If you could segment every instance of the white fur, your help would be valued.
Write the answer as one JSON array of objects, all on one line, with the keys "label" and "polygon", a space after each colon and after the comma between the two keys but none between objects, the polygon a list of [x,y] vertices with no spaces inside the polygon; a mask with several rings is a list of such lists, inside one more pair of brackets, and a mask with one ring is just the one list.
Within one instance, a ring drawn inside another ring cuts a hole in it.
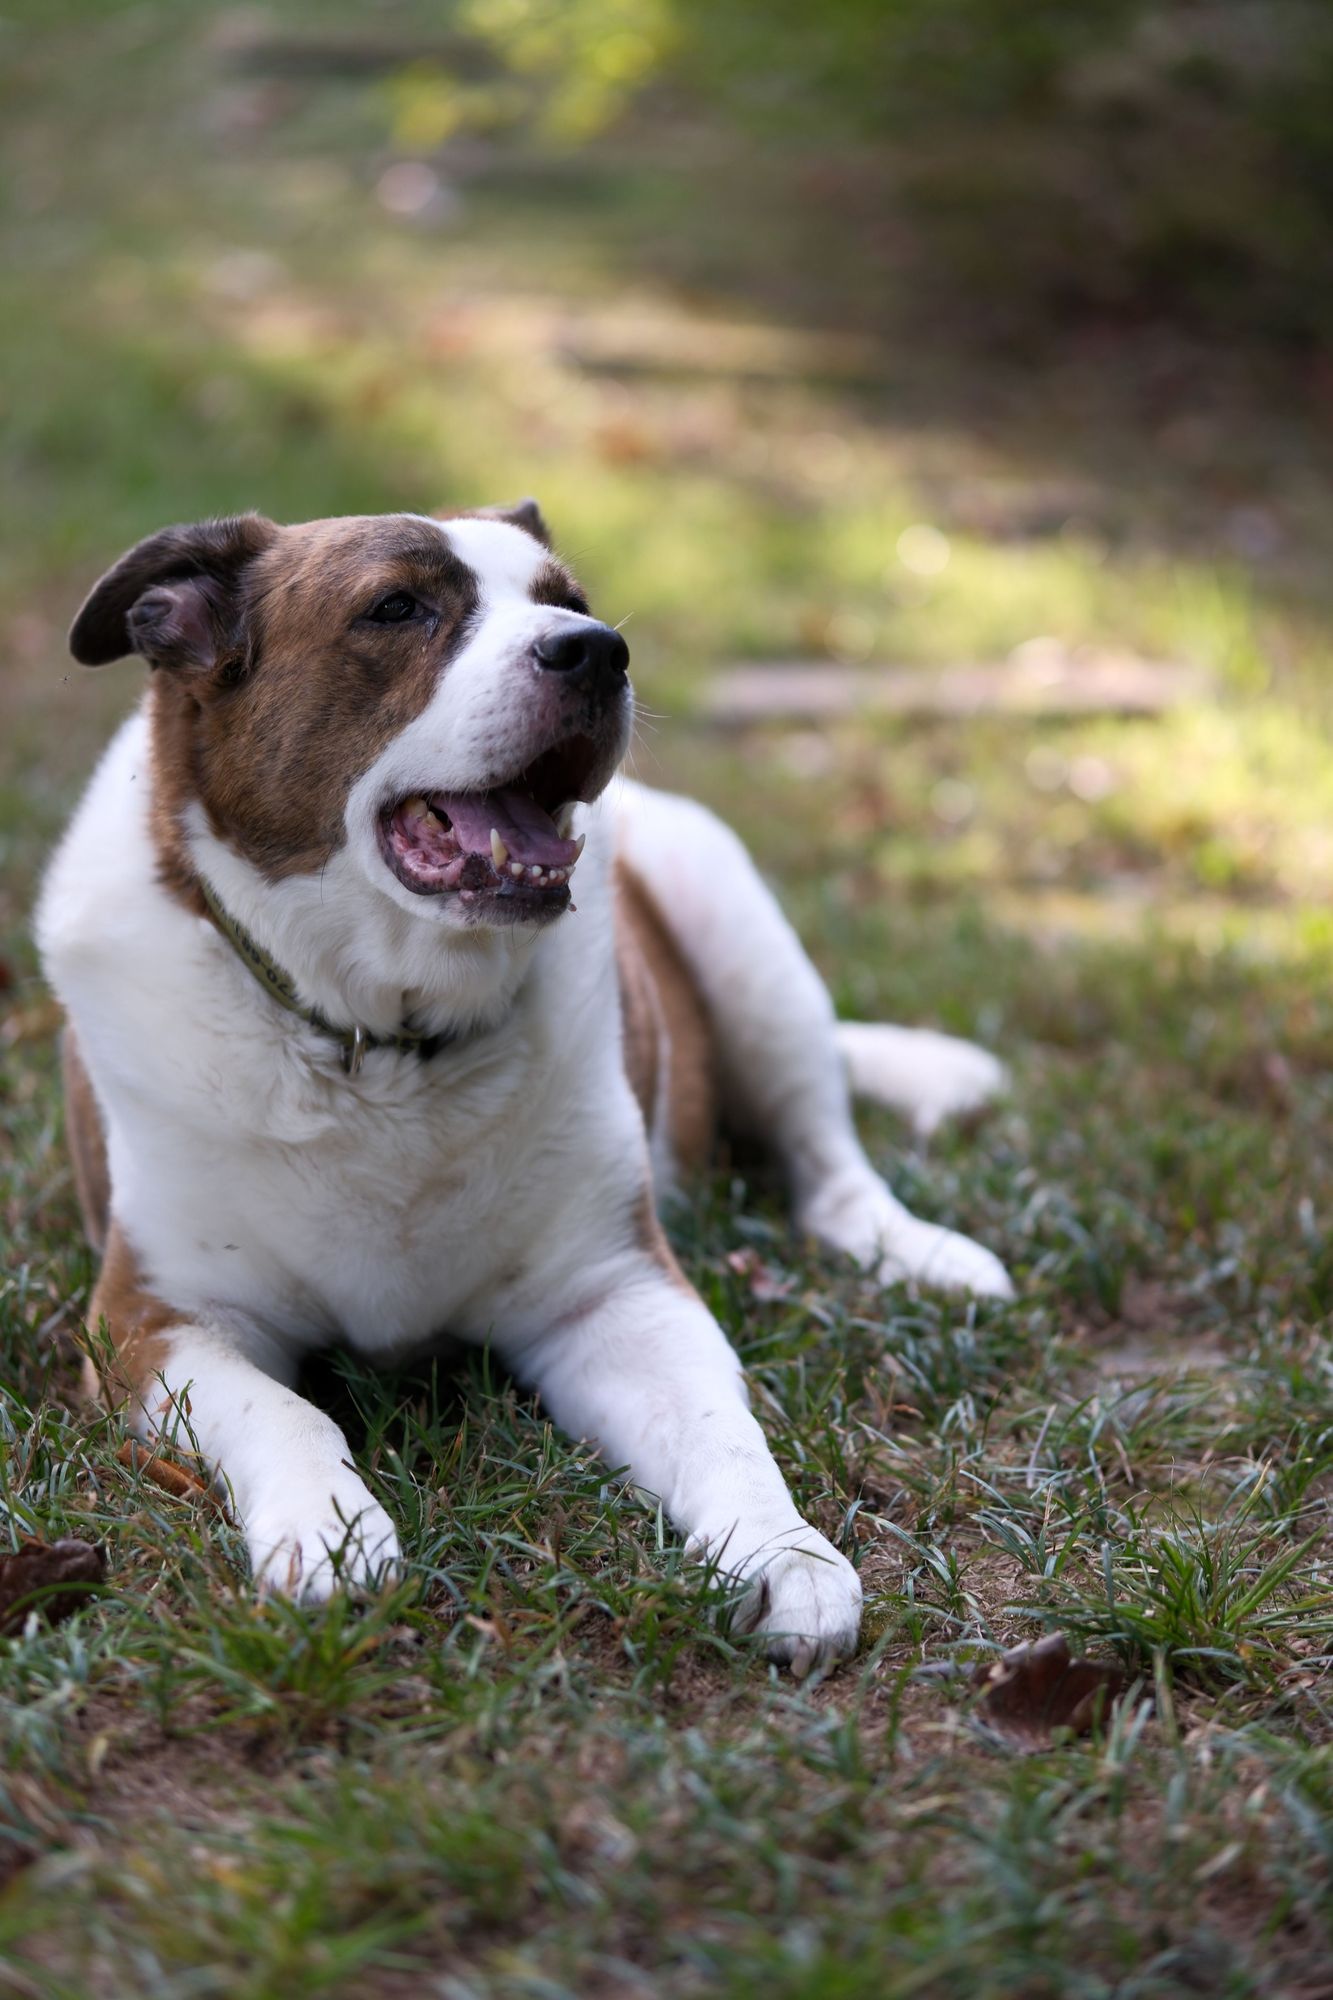
[{"label": "white fur", "polygon": [[147,815],[152,782],[144,717],[131,719],[108,750],[51,866],[37,922],[44,964],[73,1024],[107,1123],[114,1213],[152,1290],[180,1314],[163,1373],[133,1417],[144,1436],[183,1420],[231,1487],[261,1585],[322,1598],[337,1582],[370,1585],[400,1560],[393,1523],[353,1469],[340,1431],[290,1388],[301,1352],[334,1339],[381,1358],[429,1350],[445,1334],[494,1346],[572,1434],[586,1436],[748,1589],[740,1615],[800,1672],[855,1646],[861,1590],[851,1565],[798,1515],[749,1408],[737,1357],[699,1299],[658,1260],[642,1226],[650,1174],[642,1120],[622,1069],[609,870],[617,838],[648,877],[712,1004],[737,1112],[775,1142],[791,1173],[799,1223],[889,1276],[925,1277],[1005,1296],[1009,1281],[988,1251],[910,1218],[871,1169],[856,1141],[830,1005],[820,983],[734,837],[698,807],[626,785],[580,816],[589,840],[575,878],[578,912],[539,932],[459,930],[401,887],[371,849],[376,803],[409,786],[484,787],[526,756],[522,713],[496,701],[532,607],[522,595],[541,553],[526,535],[492,522],[449,523],[450,540],[482,576],[482,617],[430,704],[350,790],[346,844],[320,876],[269,883],[195,817],[188,831],[194,859],[228,907],[332,1017],[390,1030],[408,1010],[463,1037],[430,1063],[372,1050],[357,1078],[344,1076],[336,1047],[268,1001],[212,924],[189,914],[159,886]]},{"label": "white fur", "polygon": [[[895,1198],[864,1154],[854,1126],[840,1047],[847,1031],[836,1023],[828,993],[736,835],[701,805],[627,782],[617,789],[619,840],[632,866],[653,884],[679,944],[709,1004],[732,1122],[761,1136],[780,1153],[791,1181],[797,1224],[828,1246],[849,1255],[886,1283],[908,1279],[1005,1299],[1013,1296],[1009,1276],[992,1253],[965,1237],[915,1218]],[[1004,1073],[985,1052],[936,1036],[928,1039],[919,1096],[900,1080],[895,1102],[910,1108],[939,1101],[968,1065],[935,1049],[938,1042],[974,1057],[982,1072],[993,1064],[993,1089]],[[869,1029],[864,1033],[906,1037],[909,1031]],[[986,1094],[978,1089],[968,1100],[969,1108]]]}]

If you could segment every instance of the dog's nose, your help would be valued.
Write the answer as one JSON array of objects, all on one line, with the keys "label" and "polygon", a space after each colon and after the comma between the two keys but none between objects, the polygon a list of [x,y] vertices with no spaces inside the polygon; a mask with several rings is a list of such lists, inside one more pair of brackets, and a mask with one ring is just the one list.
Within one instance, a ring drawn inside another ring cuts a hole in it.
[{"label": "dog's nose", "polygon": [[581,681],[608,686],[626,676],[629,659],[628,645],[620,634],[606,625],[591,623],[552,632],[538,640],[533,650],[541,668]]}]

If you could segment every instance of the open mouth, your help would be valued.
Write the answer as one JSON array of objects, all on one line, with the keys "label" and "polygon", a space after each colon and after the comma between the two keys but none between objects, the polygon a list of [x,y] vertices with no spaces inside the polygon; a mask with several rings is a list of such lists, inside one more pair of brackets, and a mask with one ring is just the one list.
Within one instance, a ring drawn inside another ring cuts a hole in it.
[{"label": "open mouth", "polygon": [[380,816],[379,837],[384,858],[404,887],[419,895],[456,894],[464,905],[486,904],[514,918],[557,914],[571,907],[569,880],[585,842],[572,837],[572,817],[600,759],[593,741],[580,737],[543,754],[510,782],[482,792],[419,791],[390,804]]}]

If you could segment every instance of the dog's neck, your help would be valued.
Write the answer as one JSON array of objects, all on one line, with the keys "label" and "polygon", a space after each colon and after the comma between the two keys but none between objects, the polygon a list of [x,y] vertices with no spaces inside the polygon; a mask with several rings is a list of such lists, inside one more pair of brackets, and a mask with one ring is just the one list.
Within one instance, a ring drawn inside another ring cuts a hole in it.
[{"label": "dog's neck", "polygon": [[333,855],[321,874],[270,882],[209,829],[203,809],[194,805],[185,814],[185,840],[192,867],[207,881],[221,905],[285,974],[304,1002],[337,1027],[360,1026],[375,1036],[393,1036],[406,1022],[428,1034],[472,1034],[496,1026],[512,1006],[532,964],[538,936],[517,930],[460,933],[403,909],[368,883],[344,848]]}]

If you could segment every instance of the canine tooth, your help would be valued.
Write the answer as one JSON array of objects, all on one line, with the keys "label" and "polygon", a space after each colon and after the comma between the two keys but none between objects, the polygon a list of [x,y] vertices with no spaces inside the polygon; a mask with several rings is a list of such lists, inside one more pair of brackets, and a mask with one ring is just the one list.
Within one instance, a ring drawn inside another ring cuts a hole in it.
[{"label": "canine tooth", "polygon": [[576,864],[584,849],[586,842],[586,834],[581,834],[574,843],[575,847],[575,852],[572,860],[569,866],[572,867]]},{"label": "canine tooth", "polygon": [[404,803],[402,810],[411,814],[425,814],[431,811],[427,801],[423,795],[417,794],[407,799]]},{"label": "canine tooth", "polygon": [[497,870],[502,870],[508,860],[508,851],[497,830],[493,827],[490,831],[490,843],[493,862]]},{"label": "canine tooth", "polygon": [[576,802],[568,801],[561,806],[554,816],[556,827],[562,838],[569,838],[572,829],[573,817],[576,807]]},{"label": "canine tooth", "polygon": [[521,878],[525,872],[524,864],[517,862],[509,863],[511,875],[515,878]]}]

